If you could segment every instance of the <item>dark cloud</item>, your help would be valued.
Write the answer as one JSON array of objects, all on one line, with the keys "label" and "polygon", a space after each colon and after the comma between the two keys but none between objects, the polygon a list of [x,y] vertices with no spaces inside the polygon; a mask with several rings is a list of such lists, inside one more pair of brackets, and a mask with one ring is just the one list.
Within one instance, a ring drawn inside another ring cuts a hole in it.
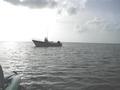
[{"label": "dark cloud", "polygon": [[73,7],[71,7],[67,10],[69,14],[76,14],[77,12],[77,8]]},{"label": "dark cloud", "polygon": [[16,5],[20,5],[32,8],[39,8],[50,7],[51,8],[57,6],[57,2],[54,0],[3,0],[6,1],[12,4]]},{"label": "dark cloud", "polygon": [[53,8],[57,8],[59,13],[66,11],[67,12],[70,14],[76,14],[80,9],[85,7],[85,2],[86,4],[87,0],[3,0],[5,1],[15,5],[20,5],[25,6],[31,8],[38,8],[36,9],[43,8],[47,8],[45,7]]},{"label": "dark cloud", "polygon": [[104,13],[102,12],[118,13],[119,13],[120,7],[120,0],[3,0],[6,1],[12,4],[16,5],[20,5],[32,8],[47,8],[45,7],[53,8],[57,8],[59,11],[60,14],[62,11],[65,11],[69,13],[70,14],[77,14],[75,13],[80,12],[81,9],[85,8],[87,10],[100,12]]}]

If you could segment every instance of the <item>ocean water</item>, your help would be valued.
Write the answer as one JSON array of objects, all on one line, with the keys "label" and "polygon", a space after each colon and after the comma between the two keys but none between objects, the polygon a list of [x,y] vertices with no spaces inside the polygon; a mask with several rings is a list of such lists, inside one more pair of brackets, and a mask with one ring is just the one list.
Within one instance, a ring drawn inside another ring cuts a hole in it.
[{"label": "ocean water", "polygon": [[26,89],[27,90],[120,90],[120,44],[98,44],[78,43],[63,43],[63,47],[58,47],[40,48],[35,48],[32,42],[0,42],[0,64],[2,65],[5,75],[7,75],[12,71],[16,71],[22,75],[21,81],[21,85],[25,87]]}]

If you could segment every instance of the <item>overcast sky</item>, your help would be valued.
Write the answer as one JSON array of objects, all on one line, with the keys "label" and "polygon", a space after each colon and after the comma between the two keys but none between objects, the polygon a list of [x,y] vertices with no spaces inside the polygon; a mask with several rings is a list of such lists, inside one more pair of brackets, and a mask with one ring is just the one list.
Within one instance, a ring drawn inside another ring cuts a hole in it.
[{"label": "overcast sky", "polygon": [[50,40],[56,41],[57,40],[71,42],[87,42],[108,43],[120,43],[120,14],[119,9],[120,11],[120,0],[1,0],[0,3],[0,41],[29,41],[32,39],[42,39],[47,36],[48,36]]}]

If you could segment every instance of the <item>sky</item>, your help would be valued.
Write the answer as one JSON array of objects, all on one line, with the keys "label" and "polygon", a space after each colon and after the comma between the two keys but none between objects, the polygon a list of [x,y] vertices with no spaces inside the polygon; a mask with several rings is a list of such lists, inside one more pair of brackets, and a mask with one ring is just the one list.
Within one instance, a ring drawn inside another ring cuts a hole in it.
[{"label": "sky", "polygon": [[63,42],[80,42],[101,43],[120,43],[120,14],[119,9],[120,11],[120,0],[0,0],[0,41],[30,41],[33,39],[43,40],[45,36],[49,38],[49,40],[55,41],[59,40]]}]

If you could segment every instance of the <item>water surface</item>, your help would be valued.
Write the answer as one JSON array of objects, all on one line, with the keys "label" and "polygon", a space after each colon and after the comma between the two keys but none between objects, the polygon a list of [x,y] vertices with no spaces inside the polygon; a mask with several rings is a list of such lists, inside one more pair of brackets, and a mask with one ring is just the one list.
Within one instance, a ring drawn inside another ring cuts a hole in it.
[{"label": "water surface", "polygon": [[0,64],[2,65],[6,75],[10,72],[13,71],[18,71],[18,73],[22,74],[22,76],[21,85],[22,85],[28,89],[26,90],[120,90],[120,44],[98,44],[78,43],[64,43],[62,47],[39,48],[34,47],[33,43],[31,42],[0,42]]}]

